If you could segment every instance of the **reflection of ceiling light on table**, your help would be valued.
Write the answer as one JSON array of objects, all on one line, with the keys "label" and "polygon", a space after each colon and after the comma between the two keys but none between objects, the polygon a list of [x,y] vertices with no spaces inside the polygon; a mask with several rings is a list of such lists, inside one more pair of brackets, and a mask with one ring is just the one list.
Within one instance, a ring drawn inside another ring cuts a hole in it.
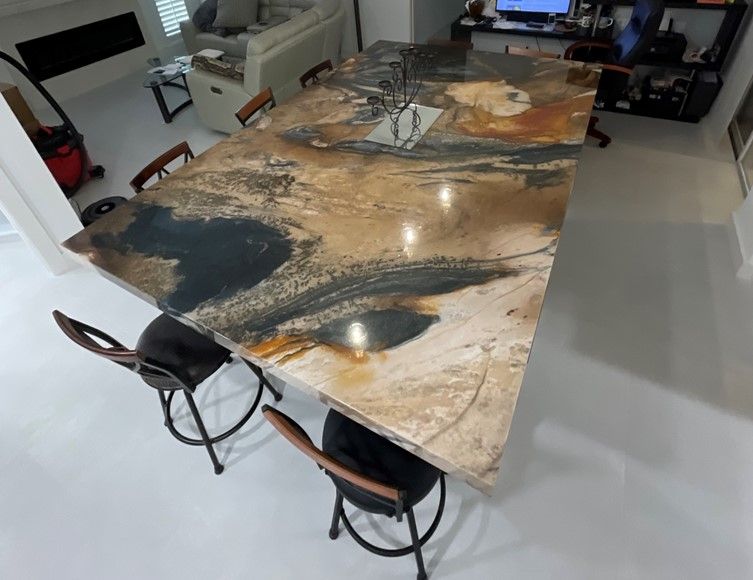
[{"label": "reflection of ceiling light on table", "polygon": [[442,207],[446,209],[450,208],[452,204],[452,190],[448,187],[443,187],[438,194]]},{"label": "reflection of ceiling light on table", "polygon": [[413,227],[409,226],[405,226],[403,229],[403,240],[406,245],[410,245],[414,244],[417,240],[417,232]]},{"label": "reflection of ceiling light on table", "polygon": [[403,248],[403,252],[407,257],[412,257],[414,249],[414,245],[418,242],[418,233],[417,229],[412,226],[407,225],[404,226],[402,232]]},{"label": "reflection of ceiling light on table", "polygon": [[363,324],[356,322],[350,324],[347,330],[347,338],[352,347],[358,350],[363,350],[368,340],[368,334],[366,328]]}]

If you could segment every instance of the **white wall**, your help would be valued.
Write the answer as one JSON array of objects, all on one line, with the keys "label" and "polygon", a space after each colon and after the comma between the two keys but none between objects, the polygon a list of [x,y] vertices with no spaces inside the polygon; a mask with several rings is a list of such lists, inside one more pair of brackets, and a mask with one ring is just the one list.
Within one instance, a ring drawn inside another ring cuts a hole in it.
[{"label": "white wall", "polygon": [[0,82],[10,83],[12,84],[16,82],[12,75],[9,68],[4,61],[0,61]]},{"label": "white wall", "polygon": [[360,7],[363,36],[363,45],[366,49],[379,40],[386,40],[402,42],[410,42],[412,33],[412,0],[360,0]]},{"label": "white wall", "polygon": [[59,244],[82,229],[82,225],[55,181],[5,101],[0,98],[0,196],[0,209],[16,230],[53,274],[61,273],[73,266],[74,262],[65,254]]},{"label": "white wall", "polygon": [[[723,72],[723,76],[725,83],[709,114],[703,120],[705,130],[711,139],[717,142],[723,139],[728,139],[727,129],[745,94],[748,86],[753,82],[753,16],[750,9],[746,19],[742,24],[735,50],[730,56]],[[732,216],[742,261],[738,276],[749,281],[753,280],[753,196],[749,195],[734,212]]]},{"label": "white wall", "polygon": [[748,13],[738,32],[738,41],[734,48],[734,52],[729,55],[722,73],[724,84],[710,112],[703,120],[704,127],[710,138],[717,142],[722,139],[726,138],[728,127],[749,85],[753,80],[753,11],[749,8]]},{"label": "white wall", "polygon": [[[146,45],[48,80],[43,83],[58,101],[75,96],[139,70],[146,70],[148,58],[158,54],[148,25],[141,12],[138,0],[58,0],[52,5],[45,8],[8,15],[0,18],[0,49],[21,60],[15,48],[16,43],[128,12],[136,12],[146,41]],[[12,70],[13,82],[20,87],[22,93],[32,106],[38,108],[46,106],[45,102],[20,74]],[[20,3],[15,0],[1,0],[7,9],[10,2]]]},{"label": "white wall", "polygon": [[442,30],[446,28],[446,38],[449,38],[450,24],[459,16],[464,12],[464,2],[461,0],[414,0],[414,36],[413,41],[419,43],[424,43],[430,38]]},{"label": "white wall", "polygon": [[379,40],[422,43],[445,27],[449,30],[449,26],[453,20],[463,12],[464,4],[463,0],[360,0],[362,28],[365,48]]},{"label": "white wall", "polygon": [[9,222],[2,211],[0,211],[0,241],[6,236],[15,234],[15,230]]},{"label": "white wall", "polygon": [[0,0],[0,17],[52,6],[72,1],[73,0]]},{"label": "white wall", "polygon": [[344,59],[350,57],[358,52],[357,45],[357,40],[355,24],[354,7],[352,0],[342,0],[344,6],[347,14],[345,24],[345,29],[343,34],[342,47],[342,56]]}]

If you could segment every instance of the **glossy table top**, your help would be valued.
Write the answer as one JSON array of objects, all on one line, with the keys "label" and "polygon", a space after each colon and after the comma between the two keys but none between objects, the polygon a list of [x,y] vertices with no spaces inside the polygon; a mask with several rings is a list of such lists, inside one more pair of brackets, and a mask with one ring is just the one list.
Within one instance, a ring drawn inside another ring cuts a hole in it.
[{"label": "glossy table top", "polygon": [[407,151],[364,141],[377,122],[365,100],[390,73],[387,65],[404,45],[382,42],[347,62],[325,83],[310,87],[246,129],[226,139],[65,243],[114,281],[335,408],[485,492],[494,488],[574,177],[599,74],[576,63],[440,48],[417,101],[446,111],[412,151]]}]

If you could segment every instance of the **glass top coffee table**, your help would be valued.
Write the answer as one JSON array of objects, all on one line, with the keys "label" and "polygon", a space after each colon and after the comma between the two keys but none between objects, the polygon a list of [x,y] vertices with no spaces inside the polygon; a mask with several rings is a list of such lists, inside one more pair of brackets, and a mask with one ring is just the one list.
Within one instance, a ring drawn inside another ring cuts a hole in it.
[{"label": "glass top coffee table", "polygon": [[[192,101],[186,80],[186,73],[191,70],[191,65],[182,65],[178,68],[165,67],[162,72],[148,72],[143,82],[143,87],[151,89],[154,95],[165,123],[171,123],[174,117],[180,112],[188,106],[192,104]],[[175,87],[184,91],[188,94],[188,99],[180,104],[172,110],[170,110],[165,100],[162,90],[165,86]],[[181,82],[177,81],[181,78]]]}]

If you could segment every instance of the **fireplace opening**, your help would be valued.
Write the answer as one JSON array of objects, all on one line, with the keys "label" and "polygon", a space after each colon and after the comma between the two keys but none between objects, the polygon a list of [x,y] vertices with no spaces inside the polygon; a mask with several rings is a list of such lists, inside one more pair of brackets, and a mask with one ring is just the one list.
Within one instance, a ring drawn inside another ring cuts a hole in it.
[{"label": "fireplace opening", "polygon": [[17,49],[26,66],[38,80],[45,80],[105,59],[144,45],[145,41],[134,11],[16,44]]}]

